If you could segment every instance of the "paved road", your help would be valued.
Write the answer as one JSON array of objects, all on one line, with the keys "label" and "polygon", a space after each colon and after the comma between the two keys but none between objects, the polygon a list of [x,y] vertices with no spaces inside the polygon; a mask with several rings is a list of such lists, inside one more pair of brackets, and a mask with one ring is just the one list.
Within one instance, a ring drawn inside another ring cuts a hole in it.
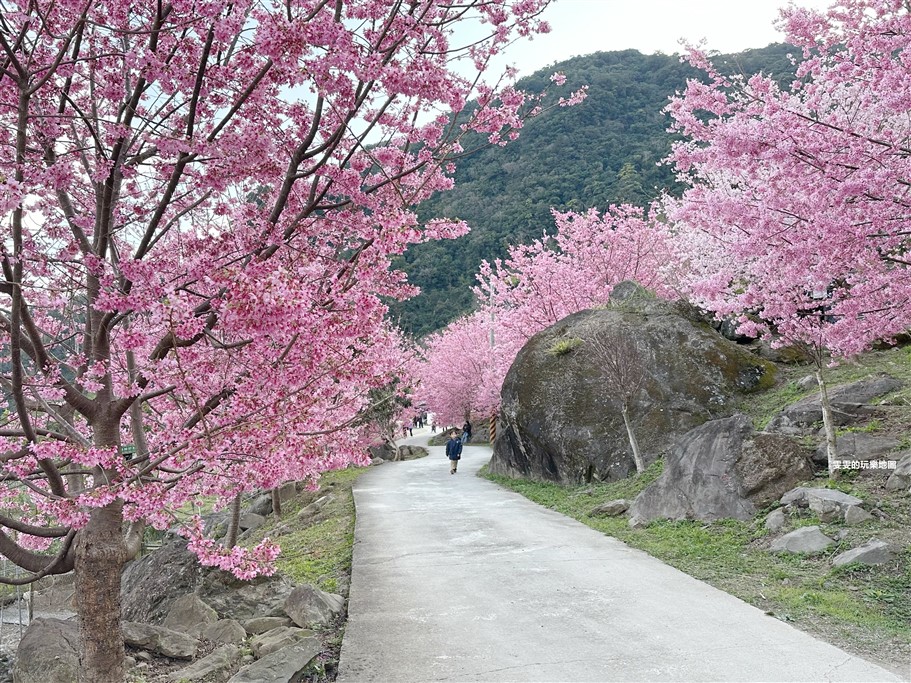
[{"label": "paved road", "polygon": [[361,477],[355,490],[357,520],[348,624],[343,641],[338,682],[384,681],[899,681],[898,676],[805,634],[739,600],[570,519],[541,507],[474,475],[489,458],[489,449],[467,446],[458,474],[450,476],[442,448],[433,448],[429,457],[414,461],[384,464]]}]

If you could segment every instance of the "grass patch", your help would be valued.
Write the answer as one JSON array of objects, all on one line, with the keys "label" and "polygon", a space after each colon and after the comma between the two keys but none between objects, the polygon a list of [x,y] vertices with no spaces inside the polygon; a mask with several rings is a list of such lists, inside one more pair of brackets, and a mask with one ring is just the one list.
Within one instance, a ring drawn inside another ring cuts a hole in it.
[{"label": "grass patch", "polygon": [[[349,468],[324,473],[320,480],[320,490],[313,492],[303,492],[283,506],[281,520],[270,517],[268,522],[243,544],[252,545],[268,536],[283,548],[276,562],[278,570],[296,583],[308,583],[328,592],[346,594],[351,569],[355,516],[352,488],[358,477],[369,468]],[[333,498],[312,517],[300,518],[297,513],[316,500],[330,494]]]},{"label": "grass patch", "polygon": [[[738,597],[783,620],[795,622],[801,628],[852,651],[897,666],[911,658],[911,550],[906,522],[911,514],[911,501],[907,496],[883,497],[882,480],[863,476],[835,482],[820,480],[809,485],[834,487],[867,500],[881,498],[880,508],[886,516],[862,527],[845,527],[839,524],[822,524],[809,510],[790,520],[789,529],[812,524],[820,525],[824,533],[833,537],[839,531],[846,537],[824,554],[813,556],[769,554],[770,535],[763,525],[764,513],[752,521],[725,520],[712,522],[658,520],[643,528],[630,528],[626,517],[590,517],[588,513],[599,504],[619,498],[631,499],[661,474],[660,461],[635,478],[604,484],[571,487],[496,476],[483,469],[481,475],[538,503],[573,518]],[[876,536],[906,549],[900,557],[887,565],[831,567],[831,557]]]},{"label": "grass patch", "polygon": [[548,349],[548,353],[555,356],[562,356],[568,354],[583,344],[583,340],[573,337],[570,338],[562,339],[556,342]]}]

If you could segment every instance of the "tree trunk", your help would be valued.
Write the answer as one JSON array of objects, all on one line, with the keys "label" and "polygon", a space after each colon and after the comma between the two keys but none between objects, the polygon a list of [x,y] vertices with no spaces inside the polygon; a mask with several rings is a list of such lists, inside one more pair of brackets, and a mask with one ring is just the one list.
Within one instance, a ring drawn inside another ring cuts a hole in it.
[{"label": "tree trunk", "polygon": [[239,493],[232,502],[231,511],[231,517],[228,530],[225,541],[225,547],[232,548],[236,545],[239,533],[239,528],[241,505],[241,497]]},{"label": "tree trunk", "polygon": [[94,683],[122,683],[125,679],[125,653],[121,625],[121,571],[125,555],[122,533],[122,501],[118,500],[104,507],[92,510],[88,524],[78,533],[75,551],[75,591],[80,631],[80,666],[81,680]]},{"label": "tree trunk", "polygon": [[827,393],[827,389],[821,366],[818,363],[815,374],[820,391],[820,398],[826,442],[827,460],[830,478],[834,476],[835,470],[835,462],[837,458],[836,439],[832,409]]},{"label": "tree trunk", "polygon": [[281,518],[282,513],[281,506],[281,502],[280,487],[276,487],[271,490],[272,509],[274,518],[277,520]]},{"label": "tree trunk", "polygon": [[621,410],[632,451],[637,473],[641,473],[646,469],[640,452],[637,440],[635,436],[629,416],[628,404],[624,400]]}]

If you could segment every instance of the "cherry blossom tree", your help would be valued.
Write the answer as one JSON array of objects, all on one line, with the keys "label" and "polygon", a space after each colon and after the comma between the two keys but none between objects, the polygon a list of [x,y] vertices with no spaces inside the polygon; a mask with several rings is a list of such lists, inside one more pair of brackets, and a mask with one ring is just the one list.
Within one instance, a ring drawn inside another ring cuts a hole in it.
[{"label": "cherry blossom tree", "polygon": [[[906,57],[911,43],[911,13],[903,0],[843,0],[824,13],[795,8],[784,10],[781,21],[790,42],[803,52],[796,79],[788,91],[778,87],[773,77],[727,78],[721,75],[702,51],[693,49],[689,59],[708,73],[707,83],[693,82],[669,106],[675,129],[689,139],[675,147],[670,158],[690,187],[680,201],[667,201],[666,210],[677,234],[676,247],[685,266],[684,287],[694,301],[721,316],[738,316],[742,331],[767,334],[781,344],[801,344],[813,351],[821,391],[825,394],[823,371],[827,353],[848,357],[911,326],[911,275],[908,256],[911,123],[907,116],[911,95],[911,75]],[[830,466],[834,457],[834,430],[830,414],[825,413]]]},{"label": "cherry blossom tree", "polygon": [[625,280],[634,280],[666,297],[674,293],[666,282],[664,270],[669,258],[663,225],[647,217],[641,208],[622,205],[609,207],[603,214],[593,209],[583,214],[553,212],[557,230],[553,236],[545,236],[529,245],[511,247],[507,259],[482,264],[475,293],[480,303],[476,313],[455,322],[426,342],[426,367],[420,371],[425,401],[436,411],[448,416],[464,413],[463,405],[488,416],[498,410],[500,390],[506,374],[519,351],[532,335],[572,313],[606,303],[614,285]]},{"label": "cherry blossom tree", "polygon": [[478,312],[456,320],[441,331],[430,336],[423,341],[423,360],[414,370],[417,402],[426,404],[436,416],[439,425],[458,425],[479,416],[489,417],[499,404],[499,385],[496,380],[500,350],[506,348],[491,345],[491,320]]},{"label": "cherry blossom tree", "polygon": [[[510,138],[536,103],[510,87],[495,87],[481,79],[490,58],[515,38],[548,29],[538,17],[548,0],[401,1],[397,0],[248,0],[194,3],[106,0],[2,0],[0,10],[0,216],[9,231],[3,243],[0,318],[4,389],[9,407],[0,430],[1,553],[31,573],[26,580],[75,569],[83,678],[99,683],[125,679],[119,618],[120,567],[136,552],[144,524],[164,529],[178,523],[203,561],[246,577],[270,570],[275,544],[229,549],[203,536],[199,519],[179,517],[187,502],[204,495],[224,506],[244,491],[312,477],[363,457],[363,418],[371,393],[401,375],[402,339],[386,325],[380,296],[404,297],[414,293],[389,260],[413,243],[462,234],[465,225],[443,221],[419,225],[411,207],[436,191],[448,189],[461,136],[475,130],[498,142]],[[457,118],[472,96],[477,105]]]}]

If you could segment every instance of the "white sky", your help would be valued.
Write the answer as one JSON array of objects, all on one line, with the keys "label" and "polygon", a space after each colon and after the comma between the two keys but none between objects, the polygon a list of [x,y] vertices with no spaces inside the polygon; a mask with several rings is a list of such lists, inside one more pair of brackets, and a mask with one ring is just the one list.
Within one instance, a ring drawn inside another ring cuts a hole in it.
[{"label": "white sky", "polygon": [[[694,43],[707,38],[707,48],[720,52],[736,52],[744,49],[764,47],[770,43],[783,41],[783,36],[772,26],[778,15],[778,9],[788,4],[786,0],[557,0],[545,12],[544,17],[551,23],[552,33],[512,45],[504,57],[504,63],[517,65],[521,77],[549,65],[578,55],[633,48],[645,53],[663,52],[669,54],[683,51],[678,41],[682,38]],[[824,10],[831,4],[831,0],[796,0],[795,5]]]}]

